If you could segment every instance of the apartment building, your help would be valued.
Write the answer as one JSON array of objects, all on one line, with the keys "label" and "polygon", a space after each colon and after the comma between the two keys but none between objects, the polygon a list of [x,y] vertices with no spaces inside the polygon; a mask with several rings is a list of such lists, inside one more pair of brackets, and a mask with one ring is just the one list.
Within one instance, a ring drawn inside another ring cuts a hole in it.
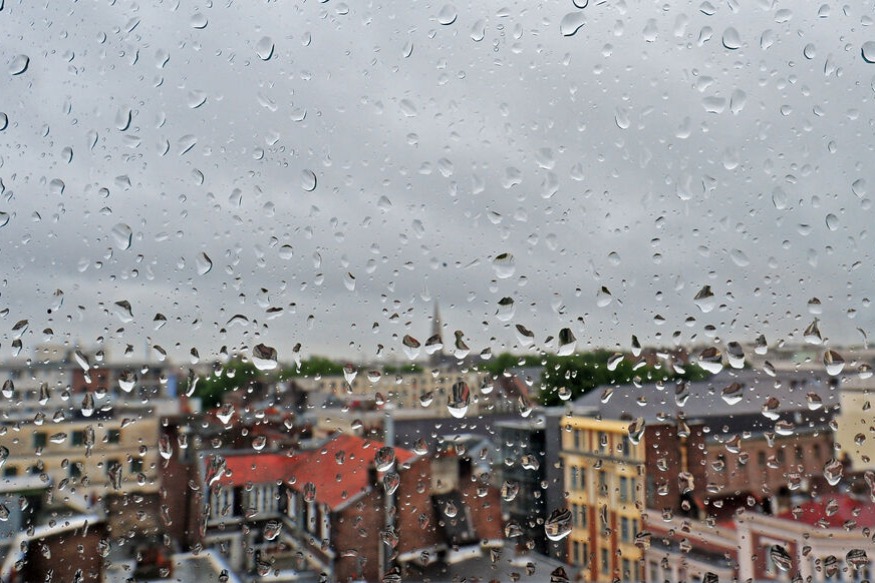
[{"label": "apartment building", "polygon": [[565,474],[566,503],[572,518],[572,530],[567,539],[569,563],[584,568],[590,581],[607,583],[619,579],[625,581],[639,581],[643,579],[642,562],[643,552],[636,544],[636,537],[641,530],[644,500],[645,460],[645,443],[634,443],[629,437],[629,422],[613,420],[601,420],[582,414],[573,414],[562,418],[562,458]]}]

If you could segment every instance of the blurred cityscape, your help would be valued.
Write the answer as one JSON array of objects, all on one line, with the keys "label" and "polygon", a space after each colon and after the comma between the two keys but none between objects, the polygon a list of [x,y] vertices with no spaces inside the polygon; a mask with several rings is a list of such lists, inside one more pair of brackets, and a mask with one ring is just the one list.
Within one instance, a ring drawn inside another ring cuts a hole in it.
[{"label": "blurred cityscape", "polygon": [[316,357],[283,364],[268,345],[213,363],[132,362],[76,347],[43,346],[30,358],[3,362],[0,440],[0,581],[95,581],[590,581],[594,582],[871,581],[875,556],[875,455],[871,401],[873,350],[826,349],[814,342],[796,346],[740,345],[663,350],[636,346],[629,353],[574,353],[573,346],[554,356],[471,355],[460,334],[445,347],[437,313],[427,343],[405,338],[412,360],[399,364],[344,363]]}]

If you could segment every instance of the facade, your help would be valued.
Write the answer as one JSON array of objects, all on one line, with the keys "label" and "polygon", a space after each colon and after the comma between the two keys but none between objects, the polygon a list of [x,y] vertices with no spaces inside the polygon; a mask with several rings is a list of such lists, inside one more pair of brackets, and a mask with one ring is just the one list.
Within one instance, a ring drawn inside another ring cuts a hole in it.
[{"label": "facade", "polygon": [[871,530],[875,523],[875,511],[869,499],[842,493],[835,493],[813,498],[799,495],[783,500],[772,515],[753,505],[731,519],[720,522],[667,516],[660,512],[649,510],[645,516],[648,533],[648,547],[645,555],[647,583],[723,581],[809,581],[814,583],[870,581],[875,570],[875,542],[871,538]]},{"label": "facade", "polygon": [[602,420],[582,415],[571,415],[562,419],[562,457],[565,474],[565,489],[568,493],[567,506],[572,518],[572,530],[567,539],[567,559],[573,565],[583,568],[592,582],[631,581],[643,581],[641,548],[636,545],[636,538],[641,529],[644,504],[645,456],[646,441],[636,444],[629,439],[629,422]]},{"label": "facade", "polygon": [[[205,457],[201,465],[201,532],[204,546],[217,549],[231,567],[241,573],[281,575],[304,570],[327,574],[337,581],[378,581],[392,565],[412,573],[436,563],[444,563],[482,554],[487,547],[501,547],[503,533],[498,490],[473,475],[471,462],[449,450],[427,458],[402,448],[386,448],[384,443],[341,434],[313,447],[292,453],[262,453],[222,452]],[[386,498],[387,483],[395,493]]]},{"label": "facade", "polygon": [[495,423],[496,441],[498,445],[498,459],[496,464],[495,481],[505,489],[510,488],[513,493],[502,498],[502,509],[505,522],[519,526],[523,533],[516,539],[518,548],[529,550],[563,560],[566,555],[566,545],[562,542],[553,542],[546,538],[544,524],[553,509],[564,506],[564,497],[562,493],[564,482],[560,461],[560,443],[559,418],[539,414],[535,420],[508,420]]},{"label": "facade", "polygon": [[875,470],[875,411],[872,407],[872,403],[875,398],[875,378],[862,379],[850,376],[844,379],[840,387],[841,395],[841,412],[837,417],[836,443],[841,447],[842,454],[846,456],[852,468],[857,471]]}]

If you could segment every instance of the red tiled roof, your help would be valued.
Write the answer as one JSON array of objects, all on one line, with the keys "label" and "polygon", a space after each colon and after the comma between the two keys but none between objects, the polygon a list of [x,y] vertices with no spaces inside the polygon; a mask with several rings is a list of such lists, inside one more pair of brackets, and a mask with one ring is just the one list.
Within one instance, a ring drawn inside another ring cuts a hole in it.
[{"label": "red tiled roof", "polygon": [[225,472],[219,481],[222,485],[231,486],[243,486],[248,483],[254,484],[283,481],[289,478],[294,459],[285,454],[267,453],[241,455],[230,455],[225,458],[226,466],[231,475]]},{"label": "red tiled roof", "polygon": [[[800,506],[801,513],[794,514],[791,509],[782,513],[778,517],[789,520],[797,520],[814,526],[822,524],[830,528],[841,528],[851,520],[859,527],[875,527],[875,506],[848,495],[836,495],[834,496],[827,496],[806,502]],[[828,515],[828,507],[833,499],[835,502],[832,515]]]},{"label": "red tiled roof", "polygon": [[[331,509],[335,509],[348,500],[369,489],[368,476],[368,467],[372,465],[376,453],[384,444],[378,441],[373,441],[350,435],[341,434],[319,448],[308,452],[301,452],[293,458],[294,466],[288,484],[298,492],[302,492],[306,483],[313,483],[315,487],[315,500],[319,503],[328,505]],[[415,452],[395,447],[396,467],[416,457]],[[338,457],[342,452],[343,462],[339,464]]]}]

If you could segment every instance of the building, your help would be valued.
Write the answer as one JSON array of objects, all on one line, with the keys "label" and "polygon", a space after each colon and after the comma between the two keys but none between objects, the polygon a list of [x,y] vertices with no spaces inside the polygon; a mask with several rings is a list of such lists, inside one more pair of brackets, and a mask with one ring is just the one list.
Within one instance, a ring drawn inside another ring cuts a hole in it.
[{"label": "building", "polygon": [[629,422],[613,420],[601,420],[583,415],[571,415],[562,419],[562,458],[565,471],[565,489],[567,493],[567,509],[570,513],[572,529],[567,541],[569,563],[584,568],[590,581],[601,582],[642,580],[642,550],[636,544],[636,538],[641,529],[644,505],[645,445],[629,439]]},{"label": "building", "polygon": [[200,466],[202,494],[192,500],[203,508],[200,527],[204,547],[216,549],[237,572],[252,574],[272,573],[279,577],[306,570],[327,574],[339,581],[355,580],[376,581],[393,565],[403,570],[420,569],[435,563],[449,563],[483,554],[487,548],[502,546],[503,531],[498,490],[475,476],[470,459],[449,448],[430,457],[351,435],[338,435],[328,440],[290,453],[260,453],[225,451],[203,457]]},{"label": "building", "polygon": [[519,547],[560,559],[565,559],[566,546],[563,542],[553,542],[546,537],[544,524],[553,510],[564,506],[564,497],[562,493],[564,482],[561,466],[559,418],[539,413],[535,419],[518,419],[495,422],[495,439],[499,449],[495,473],[496,483],[501,484],[504,491],[502,506],[505,522],[519,527],[522,533],[516,540]]},{"label": "building", "polygon": [[841,411],[837,418],[836,441],[853,470],[858,471],[875,470],[875,411],[872,407],[872,402],[875,398],[875,378],[871,377],[864,379],[853,375],[843,378],[840,388]]}]

